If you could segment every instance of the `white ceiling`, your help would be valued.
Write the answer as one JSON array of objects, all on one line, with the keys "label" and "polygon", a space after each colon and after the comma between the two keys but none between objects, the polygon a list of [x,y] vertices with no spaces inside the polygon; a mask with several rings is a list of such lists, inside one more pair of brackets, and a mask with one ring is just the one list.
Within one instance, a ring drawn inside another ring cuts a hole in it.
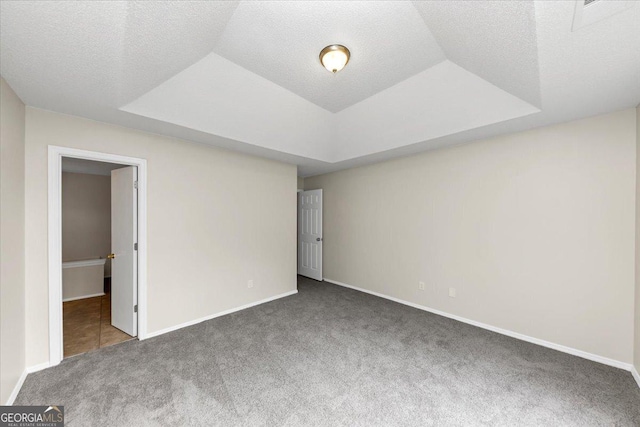
[{"label": "white ceiling", "polygon": [[[288,2],[269,1],[265,2],[241,2],[213,51],[221,56],[332,112],[337,112],[410,77],[444,60],[445,56],[411,2],[395,1],[352,2],[330,1],[310,1]],[[336,43],[343,44],[352,52],[347,72],[332,75],[319,64],[319,53],[325,46]]]},{"label": "white ceiling", "polygon": [[439,1],[415,1],[414,4],[420,15],[432,32],[447,57],[452,61],[491,83],[536,106],[540,105],[538,54],[535,8],[533,1],[510,1],[508,5],[501,1],[483,1],[475,3],[471,8],[468,2],[460,1],[449,2]]},{"label": "white ceiling", "polygon": [[[640,103],[640,6],[623,8],[594,23],[593,16],[612,4],[630,4],[607,0],[599,0],[583,10],[591,14],[589,23],[572,32],[574,13],[584,1],[477,1],[434,2],[251,1],[233,2],[87,2],[0,2],[0,72],[27,105],[68,113],[298,164],[301,177],[331,171],[441,147],[635,106]],[[351,63],[335,76],[320,66],[317,56],[323,46],[340,42],[352,49]]]}]

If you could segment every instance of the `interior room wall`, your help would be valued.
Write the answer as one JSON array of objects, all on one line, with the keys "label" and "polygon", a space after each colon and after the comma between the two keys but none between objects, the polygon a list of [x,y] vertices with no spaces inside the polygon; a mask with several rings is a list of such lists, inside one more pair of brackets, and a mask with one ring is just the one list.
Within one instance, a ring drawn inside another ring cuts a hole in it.
[{"label": "interior room wall", "polygon": [[[419,155],[304,179],[306,190],[324,188],[324,277],[472,320],[629,364],[633,361],[635,208],[636,190],[636,109],[627,110],[425,153]],[[456,298],[449,296],[450,287],[456,289]],[[425,282],[425,290],[419,290],[419,281]]]},{"label": "interior room wall", "polygon": [[298,177],[297,180],[297,189],[300,190],[304,190],[304,178]]},{"label": "interior room wall", "polygon": [[[147,159],[148,177],[148,332],[151,333],[296,290],[296,166],[75,117],[27,107],[26,116],[26,206],[27,366],[48,362],[47,196],[47,148],[49,144]],[[254,280],[254,286],[248,289],[248,280]]]},{"label": "interior room wall", "polygon": [[636,241],[635,265],[636,267],[635,286],[635,351],[634,364],[637,373],[640,373],[640,104],[636,108],[636,154],[637,158],[636,163],[637,170],[636,179]]},{"label": "interior room wall", "polygon": [[0,404],[6,403],[25,369],[25,261],[24,257],[25,239],[25,211],[24,186],[25,171],[24,167],[25,153],[25,106],[4,79],[0,77]]},{"label": "interior room wall", "polygon": [[104,273],[105,269],[104,265],[105,259],[99,260],[77,261],[73,262],[63,263],[62,268],[62,301],[64,302],[104,295]]},{"label": "interior room wall", "polygon": [[[63,172],[62,177],[62,262],[83,260],[97,258],[105,258],[111,251],[111,181],[109,176]],[[104,277],[110,277],[110,263],[107,259],[104,270]]]}]

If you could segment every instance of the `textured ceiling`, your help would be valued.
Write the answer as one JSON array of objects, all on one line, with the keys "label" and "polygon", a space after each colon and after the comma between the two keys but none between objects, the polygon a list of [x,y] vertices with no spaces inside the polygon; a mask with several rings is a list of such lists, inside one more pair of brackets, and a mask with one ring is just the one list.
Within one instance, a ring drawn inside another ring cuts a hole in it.
[{"label": "textured ceiling", "polygon": [[[607,4],[621,3],[620,12],[593,19],[572,31],[575,13],[583,1],[474,1],[420,2],[248,2],[182,2],[0,1],[0,73],[27,105],[95,119],[298,164],[302,177],[441,147],[635,106],[640,100],[640,6],[608,0]],[[352,62],[335,77],[320,66],[317,55],[322,46],[337,42],[352,48]]]},{"label": "textured ceiling", "polygon": [[344,161],[440,137],[539,112],[537,108],[497,87],[450,61],[443,62],[336,114],[335,126],[338,132],[331,157],[333,161]]},{"label": "textured ceiling", "polygon": [[126,4],[117,2],[12,2],[2,1],[0,15],[0,73],[26,103],[52,109],[57,107],[87,103],[107,106],[117,104],[117,95],[120,91],[119,80],[113,76],[120,76],[122,37],[123,24],[126,18]]},{"label": "textured ceiling", "polygon": [[[359,2],[318,1],[282,2],[271,1],[267,2],[241,2],[228,24],[214,52],[332,112],[337,112],[397,83],[444,60],[444,55],[417,11],[410,2],[388,1]],[[334,43],[343,44],[351,50],[351,57],[348,68],[333,76],[319,64],[318,53],[326,46]]]},{"label": "textured ceiling", "polygon": [[211,54],[124,107],[124,111],[216,135],[298,155],[325,161],[332,161],[329,149],[335,141],[332,113],[216,54]]},{"label": "textured ceiling", "polygon": [[126,6],[126,22],[124,27],[121,78],[123,84],[120,101],[124,103],[132,100],[156,86],[211,52],[218,42],[229,20],[238,6],[238,1],[213,2],[201,1],[130,1],[123,2]]},{"label": "textured ceiling", "polygon": [[213,49],[238,3],[233,1],[216,2],[92,1],[1,1],[0,25],[1,71],[3,76],[25,100],[36,100],[35,105],[56,110],[62,107],[74,107],[80,105],[118,107],[136,98],[205,56]]},{"label": "textured ceiling", "polygon": [[[451,20],[447,9],[422,10],[422,15],[412,2],[327,2],[304,1],[300,2],[241,2],[223,31],[214,52],[124,107],[123,111],[297,155],[334,163],[538,112],[538,108],[446,59],[422,17],[440,14],[442,20]],[[505,9],[513,11],[513,19],[507,23],[504,18],[508,13],[495,5],[483,6],[484,29],[470,35],[485,38],[495,33],[488,21],[499,9],[500,39],[503,43],[495,47],[480,42],[466,43],[472,11],[456,6],[460,16],[456,25],[439,26],[439,37],[455,56],[477,58],[464,62],[508,87],[526,87],[525,92],[536,100],[539,87],[536,46],[533,3],[528,2],[525,8],[519,3]],[[352,60],[342,72],[333,75],[320,66],[317,54],[330,41],[343,43],[353,51]],[[516,65],[507,66],[505,57],[517,57]],[[517,45],[504,41],[518,37]],[[497,66],[484,66],[485,62],[496,62]]]},{"label": "textured ceiling", "polygon": [[422,1],[413,1],[414,5],[429,28],[448,59],[491,83],[536,106],[540,106],[538,54],[535,19],[535,8],[533,1],[511,1],[507,7],[503,1],[488,1],[474,2],[473,8],[466,2]]},{"label": "textured ceiling", "polygon": [[382,151],[538,112],[537,108],[495,86],[449,61],[442,62],[335,114],[328,111],[213,53],[123,108],[124,111],[189,128],[297,155],[333,163]]}]

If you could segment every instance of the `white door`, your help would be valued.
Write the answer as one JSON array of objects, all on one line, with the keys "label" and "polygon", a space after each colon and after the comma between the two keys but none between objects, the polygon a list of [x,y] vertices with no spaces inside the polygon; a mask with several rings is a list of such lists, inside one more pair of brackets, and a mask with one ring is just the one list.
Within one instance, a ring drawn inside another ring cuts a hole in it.
[{"label": "white door", "polygon": [[132,336],[137,336],[137,210],[137,167],[126,167],[111,171],[111,245],[112,249],[111,272],[111,322],[113,326]]},{"label": "white door", "polygon": [[298,192],[298,274],[317,280],[323,280],[322,267],[323,238],[322,227],[322,210],[323,189],[314,190]]}]

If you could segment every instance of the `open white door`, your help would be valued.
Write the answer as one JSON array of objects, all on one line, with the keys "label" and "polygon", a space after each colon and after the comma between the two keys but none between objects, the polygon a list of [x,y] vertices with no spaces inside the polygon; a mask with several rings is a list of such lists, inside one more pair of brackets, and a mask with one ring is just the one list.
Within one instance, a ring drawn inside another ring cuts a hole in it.
[{"label": "open white door", "polygon": [[317,280],[323,280],[322,267],[322,251],[323,245],[322,222],[322,213],[323,189],[303,191],[298,193],[298,274]]},{"label": "open white door", "polygon": [[113,326],[132,336],[137,336],[137,265],[137,167],[126,167],[111,171],[111,245],[112,249],[111,272],[111,322]]}]

